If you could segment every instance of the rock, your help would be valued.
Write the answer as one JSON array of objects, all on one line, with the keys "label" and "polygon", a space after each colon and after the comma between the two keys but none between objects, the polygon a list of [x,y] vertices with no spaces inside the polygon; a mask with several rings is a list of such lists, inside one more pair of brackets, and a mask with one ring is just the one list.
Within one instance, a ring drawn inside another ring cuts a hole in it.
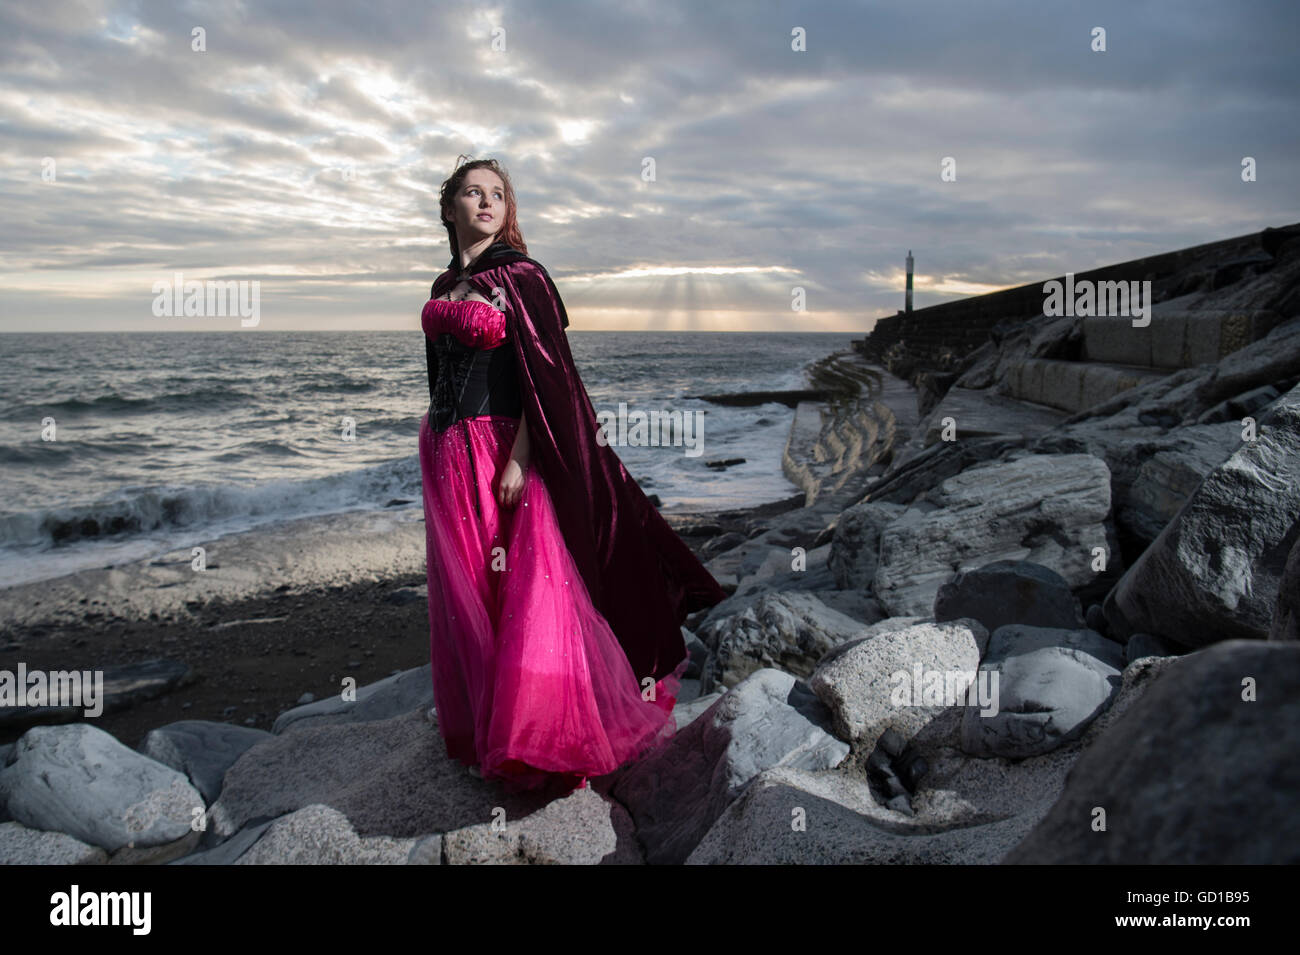
[{"label": "rock", "polygon": [[679,702],[672,712],[676,723],[676,728],[678,732],[709,709],[717,699],[721,698],[724,692],[720,691],[698,697],[685,703]]},{"label": "rock", "polygon": [[[1278,596],[1269,632],[1269,639],[1276,641],[1292,641],[1300,639],[1300,537],[1292,546],[1279,583]],[[0,764],[4,759],[0,757]]]},{"label": "rock", "polygon": [[886,503],[862,502],[842,512],[836,523],[828,563],[837,587],[843,590],[862,590],[871,588],[878,560],[880,531],[906,510],[902,505]]},{"label": "rock", "polygon": [[274,737],[266,731],[217,722],[191,720],[172,723],[149,732],[138,748],[147,757],[186,774],[209,805],[219,797],[224,773],[246,750],[260,742]]},{"label": "rock", "polygon": [[1174,656],[1184,652],[1169,642],[1152,635],[1139,633],[1131,636],[1125,646],[1125,659],[1130,662],[1147,657],[1163,657]]},{"label": "rock", "polygon": [[204,851],[192,853],[169,863],[173,865],[226,865],[233,864],[257,842],[275,820],[272,819],[243,829],[215,847]]},{"label": "rock", "polygon": [[[88,715],[95,716],[119,711],[140,702],[158,697],[177,687],[192,683],[196,677],[190,667],[183,662],[163,659],[154,659],[140,662],[99,668],[102,675],[102,687],[94,687],[94,693],[103,693],[96,702],[100,707],[99,712]],[[56,706],[0,706],[0,729],[14,729],[35,725],[66,724],[87,718],[87,705]],[[82,699],[89,703],[92,683],[83,678]],[[85,675],[94,671],[79,671]]]},{"label": "rock", "polygon": [[201,831],[191,829],[185,836],[167,843],[154,846],[138,847],[125,846],[110,855],[108,865],[155,865],[166,864],[190,854],[198,847],[202,837]]},{"label": "rock", "polygon": [[544,795],[504,793],[496,786],[471,777],[461,763],[448,757],[439,731],[428,719],[426,706],[389,719],[307,725],[276,737],[246,752],[227,772],[220,797],[208,812],[209,838],[223,841],[248,826],[318,803],[343,812],[359,836],[422,837],[434,832],[446,832],[490,819],[494,807],[501,806],[511,818],[535,811],[547,802]]},{"label": "rock", "polygon": [[[1229,640],[1171,661],[1153,685],[1080,756],[1069,776],[1063,795],[1039,825],[1003,861],[1009,864],[1259,865],[1300,863],[1300,763],[1294,757],[1300,743],[1300,645]],[[1244,700],[1243,679],[1257,680],[1257,699]],[[1105,811],[1105,831],[1095,829],[1098,808]]]},{"label": "rock", "polygon": [[17,822],[0,822],[0,865],[101,865],[107,862],[107,853],[101,848],[90,845],[62,832],[46,831],[29,828]]},{"label": "rock", "polygon": [[[843,646],[822,661],[809,682],[814,693],[829,708],[837,737],[872,747],[888,729],[896,730],[906,742],[945,708],[947,704],[924,705],[918,695],[924,691],[926,675],[937,670],[942,681],[948,674],[965,674],[957,680],[963,690],[975,676],[989,634],[977,621],[964,619],[944,623],[884,621],[868,629],[866,635]],[[917,670],[922,674],[922,686],[914,687]]]},{"label": "rock", "polygon": [[997,561],[974,570],[961,573],[939,588],[934,605],[934,620],[941,622],[966,617],[978,620],[990,633],[1003,625],[1012,624],[1069,629],[1076,629],[1084,625],[1078,603],[1065,580],[1052,569],[1027,561]]},{"label": "rock", "polygon": [[174,842],[191,832],[191,820],[205,807],[201,796],[181,773],[132,751],[105,732],[84,722],[65,726],[32,728],[17,742],[15,762],[0,772],[0,792],[7,794],[7,809],[15,820],[31,828],[63,832],[112,852],[125,846],[148,847]]},{"label": "rock", "polygon": [[418,586],[403,587],[393,590],[384,597],[385,602],[400,606],[427,601],[427,584],[422,584]]},{"label": "rock", "polygon": [[623,808],[587,787],[554,801],[539,811],[518,819],[506,817],[446,833],[441,840],[446,864],[561,864],[594,865],[605,864],[634,865],[643,863],[631,818]]},{"label": "rock", "polygon": [[1120,558],[1106,521],[1110,506],[1109,471],[1101,460],[1090,455],[1028,455],[1010,462],[977,466],[948,479],[929,495],[936,509],[910,508],[881,532],[879,563],[873,589],[877,600],[891,616],[929,614],[939,588],[953,576],[953,571],[977,568],[998,560],[1029,560],[1058,572],[1072,588],[1093,582],[1093,548],[1103,547],[1115,563]]},{"label": "rock", "polygon": [[810,675],[821,658],[834,647],[861,634],[864,628],[861,622],[829,608],[815,594],[798,592],[767,593],[750,609],[704,624],[700,635],[714,650],[707,663],[702,689],[708,693],[719,687],[733,687],[760,669],[776,668],[801,677]]},{"label": "rock", "polygon": [[355,701],[344,700],[339,694],[282,712],[273,723],[272,733],[281,734],[291,727],[297,728],[335,723],[386,720],[421,706],[427,708],[433,704],[431,665],[427,664],[355,689]]},{"label": "rock", "polygon": [[1123,639],[1136,631],[1161,636],[1181,646],[1193,648],[1232,638],[1267,638],[1286,558],[1300,528],[1300,385],[1283,396],[1259,422],[1257,440],[1246,442],[1204,481],[1179,514],[1125,574],[1103,604],[1112,632]]},{"label": "rock", "polygon": [[416,841],[408,855],[407,865],[436,865],[442,863],[442,834],[433,834]]},{"label": "rock", "polygon": [[728,692],[663,747],[617,774],[610,794],[625,806],[634,820],[649,864],[682,862],[712,824],[751,779],[764,769],[779,765],[816,769],[834,768],[848,753],[849,747],[829,734],[829,713],[801,681],[786,673],[766,668],[756,672]]},{"label": "rock", "polygon": [[388,836],[358,837],[345,815],[326,805],[313,804],[271,822],[259,840],[233,863],[241,865],[329,864],[405,864],[416,840],[412,838],[396,838]]},{"label": "rock", "polygon": [[1124,666],[1123,647],[1090,630],[1070,630],[1011,625],[994,630],[980,670],[998,673],[994,706],[984,709],[969,705],[963,714],[962,749],[972,756],[1018,758],[1041,755],[1081,736],[1086,727],[1109,705],[1120,686]]},{"label": "rock", "polygon": [[765,771],[730,805],[685,861],[693,865],[754,864],[991,864],[1003,856],[1033,824],[1032,820],[1018,817],[943,831],[898,831],[899,813],[883,823],[863,814],[871,810],[843,794],[844,782],[830,774],[815,774],[782,768]]}]

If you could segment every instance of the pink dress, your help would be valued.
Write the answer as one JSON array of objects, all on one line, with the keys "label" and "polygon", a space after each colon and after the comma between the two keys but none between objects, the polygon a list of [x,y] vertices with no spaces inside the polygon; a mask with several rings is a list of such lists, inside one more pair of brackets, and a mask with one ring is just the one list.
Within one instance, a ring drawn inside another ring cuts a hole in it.
[{"label": "pink dress", "polygon": [[[514,509],[499,507],[495,493],[521,419],[497,414],[462,418],[437,434],[422,417],[419,444],[427,541],[427,564],[433,688],[438,725],[449,755],[468,765],[479,764],[484,779],[502,780],[512,791],[557,784],[567,791],[586,778],[607,774],[672,737],[676,725],[671,715],[686,662],[644,694],[618,639],[593,604],[561,534],[546,486],[534,466],[525,468],[525,487]],[[424,334],[434,339],[446,331],[473,349],[509,348],[505,316],[485,301],[430,302],[423,313]]]}]

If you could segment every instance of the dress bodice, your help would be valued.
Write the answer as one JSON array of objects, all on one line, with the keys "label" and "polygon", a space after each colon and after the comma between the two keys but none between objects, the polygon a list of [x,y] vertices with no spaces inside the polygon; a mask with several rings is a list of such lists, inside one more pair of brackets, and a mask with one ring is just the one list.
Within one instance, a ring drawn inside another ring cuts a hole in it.
[{"label": "dress bodice", "polygon": [[505,316],[488,302],[468,299],[457,301],[430,299],[424,308],[422,315],[422,325],[426,335],[435,339],[441,334],[450,333],[464,345],[471,348],[490,349],[502,343],[506,336]]},{"label": "dress bodice", "polygon": [[475,300],[449,301],[430,299],[422,311],[422,325],[425,335],[431,400],[428,417],[429,427],[436,432],[441,432],[461,418],[492,414],[520,417],[523,411],[517,360],[513,346],[504,343],[507,336],[505,316],[489,303]]}]

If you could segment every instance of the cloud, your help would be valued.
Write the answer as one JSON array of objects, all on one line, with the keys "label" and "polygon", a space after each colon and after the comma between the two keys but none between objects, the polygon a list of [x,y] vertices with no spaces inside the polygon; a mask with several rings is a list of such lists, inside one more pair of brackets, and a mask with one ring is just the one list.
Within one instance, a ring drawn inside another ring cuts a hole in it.
[{"label": "cloud", "polygon": [[[278,2],[180,5],[53,1],[0,7],[0,205],[13,228],[0,231],[0,330],[137,327],[152,282],[180,268],[195,278],[271,279],[286,321],[309,327],[321,310],[371,326],[416,328],[419,303],[449,255],[438,216],[438,189],[459,153],[501,158],[513,177],[528,248],[556,277],[577,329],[652,324],[657,310],[696,309],[713,328],[788,327],[791,287],[807,289],[810,312],[839,329],[862,329],[902,305],[901,264],[909,247],[917,257],[917,306],[1297,220],[1297,68],[1293,49],[1300,9],[1287,2],[1102,2],[1078,8],[1027,2],[880,4],[619,3],[375,4]],[[1259,161],[1259,182],[1241,183],[1238,164],[1248,154]],[[957,181],[939,181],[942,158],[956,159]],[[1105,27],[1107,51],[1091,50],[1091,29]],[[806,30],[807,52],[791,50],[792,29]],[[654,157],[656,181],[641,181],[643,158]],[[191,50],[194,28],[203,29],[206,51]]]}]

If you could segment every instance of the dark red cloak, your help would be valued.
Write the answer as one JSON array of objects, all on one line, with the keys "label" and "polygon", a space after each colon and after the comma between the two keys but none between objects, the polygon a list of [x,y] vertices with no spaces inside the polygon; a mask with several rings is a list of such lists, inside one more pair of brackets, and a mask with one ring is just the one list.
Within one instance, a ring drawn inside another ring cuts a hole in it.
[{"label": "dark red cloak", "polygon": [[570,324],[561,298],[545,267],[502,241],[489,246],[464,273],[454,260],[432,286],[431,298],[445,294],[464,277],[477,292],[505,313],[509,339],[516,351],[528,434],[530,466],[537,467],[552,499],[563,538],[578,567],[595,607],[612,627],[639,681],[648,675],[658,680],[671,673],[687,655],[680,628],[687,614],[722,602],[726,593],[644,495],[611,446],[598,444],[599,421],[573,360],[564,328]]}]

